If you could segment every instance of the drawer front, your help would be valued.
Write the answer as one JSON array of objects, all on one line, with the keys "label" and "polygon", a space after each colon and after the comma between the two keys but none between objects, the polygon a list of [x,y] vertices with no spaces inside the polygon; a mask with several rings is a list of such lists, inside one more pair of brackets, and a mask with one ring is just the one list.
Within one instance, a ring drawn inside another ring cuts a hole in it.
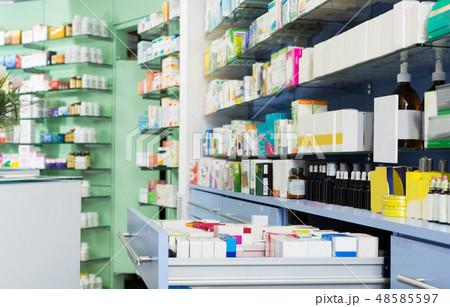
[{"label": "drawer front", "polygon": [[251,222],[251,215],[267,215],[269,218],[269,225],[277,226],[282,225],[282,209],[250,202],[243,201],[224,197],[223,201],[222,216],[221,222],[235,222],[237,221],[232,219],[225,217],[228,216],[240,219],[244,221]]},{"label": "drawer front", "polygon": [[397,275],[402,275],[411,278],[423,278],[424,283],[440,288],[450,288],[450,248],[435,245],[393,235],[391,238],[391,288],[398,289],[412,289],[413,287],[397,280]]},{"label": "drawer front", "polygon": [[219,214],[222,209],[222,203],[223,197],[212,193],[205,192],[192,189],[191,192],[191,199],[189,203],[191,212],[191,219],[211,219],[220,220]]}]

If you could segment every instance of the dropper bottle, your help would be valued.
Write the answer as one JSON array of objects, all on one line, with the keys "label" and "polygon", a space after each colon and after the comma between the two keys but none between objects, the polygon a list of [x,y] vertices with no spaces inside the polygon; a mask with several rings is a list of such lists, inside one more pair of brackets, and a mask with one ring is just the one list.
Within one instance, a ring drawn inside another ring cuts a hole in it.
[{"label": "dropper bottle", "polygon": [[[419,97],[415,91],[410,85],[411,80],[411,76],[408,72],[408,63],[404,61],[401,65],[401,69],[397,77],[398,86],[392,94],[398,95],[398,110],[402,111],[406,110],[411,111],[421,111],[421,103]],[[419,149],[421,145],[420,134],[419,134],[418,138],[398,139],[398,149]]]},{"label": "dropper bottle", "polygon": [[444,85],[446,81],[446,74],[443,70],[443,65],[441,60],[439,59],[437,59],[435,65],[435,72],[432,73],[432,78],[433,84],[428,91],[435,91],[437,86],[442,85]]}]

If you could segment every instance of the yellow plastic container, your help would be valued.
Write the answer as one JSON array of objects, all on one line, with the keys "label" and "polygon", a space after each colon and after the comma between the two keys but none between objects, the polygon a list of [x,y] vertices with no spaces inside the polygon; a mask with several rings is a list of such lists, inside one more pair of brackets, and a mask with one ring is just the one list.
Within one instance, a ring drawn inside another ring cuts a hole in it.
[{"label": "yellow plastic container", "polygon": [[404,196],[392,195],[385,195],[383,196],[382,205],[382,216],[397,217],[406,217],[406,197]]}]

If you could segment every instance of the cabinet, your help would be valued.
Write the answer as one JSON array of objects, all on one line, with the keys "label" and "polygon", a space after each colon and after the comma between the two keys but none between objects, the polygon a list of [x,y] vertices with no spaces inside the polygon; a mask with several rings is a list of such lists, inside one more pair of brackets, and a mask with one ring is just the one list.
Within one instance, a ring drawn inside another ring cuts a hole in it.
[{"label": "cabinet", "polygon": [[[128,234],[119,233],[119,237],[127,251],[137,270],[149,288],[187,287],[194,288],[322,288],[381,288],[388,286],[388,279],[383,277],[384,258],[288,258],[178,258],[168,258],[168,233],[156,223],[150,220],[135,209],[128,209]],[[359,279],[355,276],[365,276]],[[156,256],[158,261],[153,261]]]},{"label": "cabinet", "polygon": [[[391,287],[400,289],[423,288],[428,288],[429,285],[440,288],[450,288],[450,278],[448,272],[450,272],[450,246],[448,245],[438,245],[396,235],[391,236]],[[417,284],[409,279],[420,281]]]}]

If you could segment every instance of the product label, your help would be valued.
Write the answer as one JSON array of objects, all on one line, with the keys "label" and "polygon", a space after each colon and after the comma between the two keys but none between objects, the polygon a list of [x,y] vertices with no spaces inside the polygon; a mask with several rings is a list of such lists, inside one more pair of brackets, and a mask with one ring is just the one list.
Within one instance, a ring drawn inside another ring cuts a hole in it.
[{"label": "product label", "polygon": [[420,139],[421,130],[421,126],[422,112],[414,110],[398,110],[398,139],[403,140],[416,140]]},{"label": "product label", "polygon": [[263,178],[263,196],[268,196],[269,194],[268,182],[268,178]]},{"label": "product label", "polygon": [[288,186],[288,193],[292,195],[299,196],[304,196],[305,194],[305,180],[291,179],[289,179]]}]

